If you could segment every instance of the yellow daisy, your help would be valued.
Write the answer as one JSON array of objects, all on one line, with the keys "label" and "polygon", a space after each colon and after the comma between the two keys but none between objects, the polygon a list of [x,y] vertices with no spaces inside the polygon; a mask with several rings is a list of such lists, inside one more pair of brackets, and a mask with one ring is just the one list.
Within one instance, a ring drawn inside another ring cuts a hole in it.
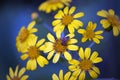
[{"label": "yellow daisy", "polygon": [[99,35],[103,33],[103,31],[101,30],[99,30],[95,32],[94,31],[96,28],[97,24],[95,22],[94,25],[91,21],[88,23],[88,27],[87,25],[86,30],[84,29],[79,29],[78,32],[79,33],[83,35],[82,40],[81,38],[81,42],[86,42],[87,40],[91,41],[92,39],[95,43],[99,44],[100,43],[99,39],[103,39],[103,36]]},{"label": "yellow daisy", "polygon": [[76,19],[84,16],[84,13],[83,12],[79,12],[73,15],[74,11],[75,13],[76,7],[71,7],[70,9],[67,7],[65,7],[63,11],[61,10],[57,11],[59,12],[54,16],[55,19],[52,23],[52,24],[54,27],[54,32],[59,31],[57,30],[61,30],[61,33],[63,31],[65,27],[67,27],[70,33],[74,33],[75,30],[73,29],[78,29],[80,25],[81,28],[83,26],[83,22],[82,22],[79,20]]},{"label": "yellow daisy", "polygon": [[47,0],[41,4],[38,8],[38,10],[43,11],[47,12],[45,13],[50,13],[52,11],[57,11],[55,10],[60,9],[64,7],[65,4],[67,7],[72,0]]},{"label": "yellow daisy", "polygon": [[16,45],[17,49],[19,52],[23,52],[27,49],[28,45],[28,42],[32,40],[32,39],[36,37],[33,33],[37,32],[37,29],[36,28],[32,28],[35,26],[36,22],[34,21],[32,21],[28,26],[27,28],[23,27],[21,28],[19,33],[17,37],[16,38]]},{"label": "yellow daisy", "polygon": [[[37,62],[39,64],[40,67],[43,67],[48,64],[48,60],[45,58],[40,54],[40,51],[43,51],[44,48],[44,45],[42,45],[44,43],[45,39],[42,39],[37,42],[37,37],[34,38],[31,40],[31,42],[29,42],[29,48],[26,50],[26,52],[22,54],[21,58],[22,60],[26,60],[28,58],[28,61],[26,65],[26,68],[27,70],[36,70],[37,67]],[[37,42],[37,43],[36,42]]]},{"label": "yellow daisy", "polygon": [[94,51],[91,55],[91,49],[90,48],[86,48],[84,52],[83,48],[80,48],[79,52],[79,56],[81,60],[77,60],[73,59],[74,60],[69,61],[69,64],[72,64],[68,67],[69,69],[69,70],[73,71],[73,73],[79,74],[79,76],[78,80],[84,80],[86,77],[86,72],[88,72],[92,78],[95,78],[93,79],[97,78],[100,73],[100,72],[99,68],[94,65],[96,63],[102,62],[104,60],[100,57],[98,57],[98,52]]},{"label": "yellow daisy", "polygon": [[53,63],[57,63],[60,57],[60,55],[64,55],[65,59],[70,60],[72,59],[72,57],[70,53],[69,54],[68,50],[74,51],[78,50],[78,46],[73,44],[77,43],[77,40],[73,38],[74,36],[74,34],[69,34],[64,37],[61,37],[61,34],[59,30],[56,34],[56,38],[57,36],[56,40],[53,35],[49,33],[48,32],[47,37],[50,42],[47,42],[45,43],[46,47],[44,51],[45,53],[49,52],[47,58],[50,60],[52,57],[55,52],[55,54],[53,59]]},{"label": "yellow daisy", "polygon": [[113,28],[113,34],[114,36],[118,36],[120,31],[120,21],[118,16],[116,15],[115,14],[114,10],[113,9],[109,9],[108,12],[105,10],[98,11],[97,14],[99,16],[103,17],[105,18],[100,21],[100,22],[105,30],[111,29],[112,30]]},{"label": "yellow daisy", "polygon": [[63,71],[64,70],[60,70],[59,72],[59,76],[58,76],[55,74],[52,75],[52,80],[76,80],[75,78],[71,78],[74,76],[72,76],[70,71],[66,73],[65,74],[64,76]]},{"label": "yellow daisy", "polygon": [[[9,68],[9,75],[6,75],[6,78],[7,80],[27,80],[29,76],[28,75],[23,75],[26,72],[26,69],[25,68],[20,69],[20,71],[18,72],[18,68],[19,68],[19,66],[16,67],[15,72],[13,70],[11,67]],[[10,76],[9,76],[10,75]]]}]

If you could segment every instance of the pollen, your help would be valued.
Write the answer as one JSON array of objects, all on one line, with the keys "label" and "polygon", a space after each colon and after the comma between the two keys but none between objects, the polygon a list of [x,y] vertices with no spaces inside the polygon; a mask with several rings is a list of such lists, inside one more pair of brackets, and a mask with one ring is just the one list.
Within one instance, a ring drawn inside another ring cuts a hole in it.
[{"label": "pollen", "polygon": [[73,16],[71,15],[65,15],[62,20],[62,24],[66,25],[70,24],[73,20]]},{"label": "pollen", "polygon": [[118,16],[114,15],[108,15],[107,18],[109,22],[110,22],[112,26],[119,26],[120,24],[120,22]]},{"label": "pollen", "polygon": [[62,52],[66,51],[67,47],[67,41],[65,45],[62,44],[62,39],[57,39],[54,44],[54,50],[57,52],[64,53]]},{"label": "pollen", "polygon": [[12,79],[10,80],[20,80],[20,78],[16,76],[17,77],[15,77]]},{"label": "pollen", "polygon": [[39,55],[39,51],[37,47],[33,46],[28,49],[28,54],[30,59],[36,59]]},{"label": "pollen", "polygon": [[85,36],[90,39],[94,37],[95,35],[94,31],[90,29],[87,29],[85,34],[87,34]]},{"label": "pollen", "polygon": [[93,64],[92,63],[90,60],[83,60],[81,61],[80,62],[80,67],[81,69],[86,71],[91,69]]},{"label": "pollen", "polygon": [[29,31],[27,29],[23,29],[20,34],[20,41],[23,42],[26,40],[29,34]]}]

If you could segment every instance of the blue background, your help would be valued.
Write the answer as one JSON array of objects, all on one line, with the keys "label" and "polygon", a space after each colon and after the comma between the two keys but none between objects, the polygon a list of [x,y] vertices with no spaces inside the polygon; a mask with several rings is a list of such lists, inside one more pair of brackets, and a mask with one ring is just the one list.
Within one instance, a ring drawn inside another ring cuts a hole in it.
[{"label": "blue background", "polygon": [[[27,26],[32,19],[31,18],[31,13],[34,12],[38,12],[43,22],[44,23],[36,26],[39,30],[37,34],[35,34],[39,36],[39,38],[45,37],[43,38],[46,38],[46,34],[50,31],[53,32],[47,28],[52,28],[51,23],[53,19],[53,16],[57,13],[55,12],[48,14],[43,13],[45,12],[40,12],[37,10],[40,3],[44,1],[45,0],[1,0],[0,3],[0,80],[6,80],[6,74],[10,73],[9,72],[9,67],[15,68],[18,64],[22,67],[24,67],[26,63],[26,61],[22,61],[20,58],[21,55],[22,54],[17,52],[15,44],[16,40],[16,36],[17,36],[19,31],[22,26]],[[97,66],[99,67],[101,71],[100,78],[115,78],[120,79],[120,54],[120,34],[118,37],[114,37],[111,30],[111,32],[107,32],[103,33],[104,39],[102,40],[100,45],[98,45],[94,44],[92,47],[92,51],[96,50],[97,51],[99,52],[101,57],[103,58],[103,62],[98,64]],[[120,0],[73,0],[73,3],[72,1],[71,6],[75,6],[77,7],[77,11],[75,12],[82,11],[85,13],[85,16],[79,20],[83,21],[85,26],[83,27],[86,27],[88,21],[92,21],[97,23],[98,24],[97,29],[103,29],[100,24],[99,22],[101,18],[96,15],[97,11],[101,10],[102,9],[108,10],[109,9],[114,9],[117,15],[120,16]],[[67,64],[62,60],[56,64],[53,64],[50,60],[50,64],[49,65],[44,67],[45,68],[41,68],[38,66],[37,70],[32,72],[33,71],[27,71],[26,74],[28,74],[30,76],[28,80],[51,80],[52,75],[53,73],[57,73],[58,74],[60,69],[64,69],[64,72],[68,71],[67,66]],[[91,44],[89,43],[84,43],[86,44],[81,43],[80,46],[81,47],[87,47]],[[77,36],[77,37],[79,41],[81,36],[78,33]]]}]

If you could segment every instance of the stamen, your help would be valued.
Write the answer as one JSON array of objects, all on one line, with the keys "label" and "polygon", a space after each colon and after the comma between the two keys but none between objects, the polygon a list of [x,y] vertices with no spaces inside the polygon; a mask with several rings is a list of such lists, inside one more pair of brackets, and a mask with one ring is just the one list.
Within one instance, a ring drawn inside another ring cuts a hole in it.
[{"label": "stamen", "polygon": [[19,37],[21,38],[19,38],[21,42],[24,42],[27,38],[29,34],[29,31],[27,29],[23,29],[22,32],[21,32]]},{"label": "stamen", "polygon": [[92,38],[96,35],[95,34],[93,30],[87,29],[85,35],[86,33],[86,37],[91,39]]},{"label": "stamen", "polygon": [[71,15],[65,15],[62,20],[62,24],[66,25],[70,24],[73,20],[73,16]]},{"label": "stamen", "polygon": [[20,78],[16,76],[17,77],[15,77],[12,79],[10,80],[20,80]]},{"label": "stamen", "polygon": [[80,61],[80,67],[82,70],[86,70],[86,71],[91,69],[93,64],[92,63],[90,60],[84,60]]},{"label": "stamen", "polygon": [[38,57],[39,56],[39,52],[38,48],[37,48],[34,46],[33,46],[29,48],[28,51],[29,57],[30,59],[34,59]]}]

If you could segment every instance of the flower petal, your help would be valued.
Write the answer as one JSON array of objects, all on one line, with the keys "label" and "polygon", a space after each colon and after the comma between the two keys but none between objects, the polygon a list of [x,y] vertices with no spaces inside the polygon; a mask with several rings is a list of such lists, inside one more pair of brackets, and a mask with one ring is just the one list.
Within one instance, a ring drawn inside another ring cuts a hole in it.
[{"label": "flower petal", "polygon": [[95,38],[93,38],[93,41],[98,44],[100,43],[99,39]]},{"label": "flower petal", "polygon": [[95,38],[99,39],[103,39],[104,37],[100,35],[95,35]]},{"label": "flower petal", "polygon": [[52,22],[52,26],[55,26],[61,22],[61,20],[55,20]]},{"label": "flower petal", "polygon": [[44,67],[44,64],[42,59],[40,55],[37,59],[37,63],[38,63],[40,67]]},{"label": "flower petal", "polygon": [[83,34],[85,33],[85,29],[80,29],[79,28],[78,33]]},{"label": "flower petal", "polygon": [[60,53],[56,53],[53,59],[53,63],[57,63],[60,57]]},{"label": "flower petal", "polygon": [[51,59],[55,51],[54,50],[50,52],[49,51],[47,58],[49,61]]},{"label": "flower petal", "polygon": [[113,9],[109,9],[108,11],[110,15],[114,15],[115,13]]},{"label": "flower petal", "polygon": [[104,32],[101,30],[99,30],[95,32],[96,35],[101,34]]},{"label": "flower petal", "polygon": [[91,56],[90,59],[92,62],[98,57],[98,52],[94,51]]},{"label": "flower petal", "polygon": [[98,57],[92,62],[94,63],[98,63],[103,61],[104,60],[100,57]]},{"label": "flower petal", "polygon": [[72,57],[69,52],[66,51],[64,52],[64,56],[67,60],[71,60],[72,58]]},{"label": "flower petal", "polygon": [[32,72],[34,70],[36,70],[37,66],[36,60],[34,59],[32,60],[31,61],[31,68]]},{"label": "flower petal", "polygon": [[71,74],[71,72],[67,72],[65,75],[63,80],[68,80]]},{"label": "flower petal", "polygon": [[73,14],[75,12],[76,8],[76,6],[75,8],[74,6],[70,8],[69,13],[69,14]]},{"label": "flower petal", "polygon": [[12,79],[14,77],[14,73],[12,68],[10,66],[9,70],[9,74]]},{"label": "flower petal", "polygon": [[85,56],[84,53],[82,46],[79,51],[79,55],[81,59],[84,59]]},{"label": "flower petal", "polygon": [[19,66],[17,64],[15,71],[15,76],[19,75],[18,74],[18,70]]},{"label": "flower petal", "polygon": [[91,52],[91,48],[86,48],[85,51],[85,57],[87,60],[90,56]]},{"label": "flower petal", "polygon": [[19,77],[20,77],[25,73],[26,69],[24,68],[23,68],[19,71],[18,76]]},{"label": "flower petal", "polygon": [[67,44],[73,44],[78,42],[77,39],[70,39]]},{"label": "flower petal", "polygon": [[79,18],[84,16],[84,13],[82,12],[78,12],[80,13],[76,13],[73,17],[74,18]]},{"label": "flower petal", "polygon": [[59,39],[61,38],[61,31],[60,30],[56,32],[56,36],[58,40]]},{"label": "flower petal", "polygon": [[21,79],[22,80],[27,80],[29,76],[28,75],[24,75]]},{"label": "flower petal", "polygon": [[9,76],[8,75],[6,76],[7,80],[11,80]]},{"label": "flower petal", "polygon": [[108,12],[105,10],[100,10],[102,11],[98,11],[97,14],[99,16],[103,17],[107,17]]},{"label": "flower petal", "polygon": [[22,54],[22,56],[20,57],[22,60],[26,60],[28,58],[28,54]]},{"label": "flower petal", "polygon": [[88,38],[84,37],[82,37],[81,42],[83,42],[83,43],[87,41]]},{"label": "flower petal", "polygon": [[92,70],[89,70],[89,73],[92,78],[96,79],[98,76],[96,72]]},{"label": "flower petal", "polygon": [[91,68],[98,74],[100,74],[100,72],[99,68],[94,66],[94,67]]},{"label": "flower petal", "polygon": [[83,71],[80,73],[79,80],[84,80],[86,75],[85,76],[85,71]]},{"label": "flower petal", "polygon": [[105,29],[109,27],[111,24],[108,20],[104,19],[103,19],[99,22],[101,23],[103,28]]},{"label": "flower petal", "polygon": [[45,41],[44,37],[43,39],[41,39],[37,42],[36,46],[38,47],[42,45]]},{"label": "flower petal", "polygon": [[31,21],[33,22],[30,22],[27,29],[29,30],[33,28],[35,26],[36,22],[35,21]]},{"label": "flower petal", "polygon": [[76,45],[69,45],[68,44],[67,49],[74,51],[78,50],[78,46]]},{"label": "flower petal", "polygon": [[113,34],[114,36],[118,36],[119,35],[119,31],[117,27],[115,25],[113,28]]},{"label": "flower petal", "polygon": [[68,9],[70,8],[66,7],[65,7],[63,11],[65,12],[63,13],[67,15],[68,13]]},{"label": "flower petal", "polygon": [[59,75],[59,79],[62,80],[63,80],[63,70],[60,70]]},{"label": "flower petal", "polygon": [[74,33],[75,32],[74,28],[70,23],[68,26],[68,29],[70,33]]},{"label": "flower petal", "polygon": [[59,79],[56,74],[53,74],[52,77],[53,80],[59,80]]},{"label": "flower petal", "polygon": [[63,17],[64,16],[64,12],[63,14],[62,10],[57,11],[59,12],[54,16],[55,19],[59,19]]},{"label": "flower petal", "polygon": [[48,33],[47,36],[48,40],[52,42],[55,42],[55,40],[54,36],[50,33]]}]

